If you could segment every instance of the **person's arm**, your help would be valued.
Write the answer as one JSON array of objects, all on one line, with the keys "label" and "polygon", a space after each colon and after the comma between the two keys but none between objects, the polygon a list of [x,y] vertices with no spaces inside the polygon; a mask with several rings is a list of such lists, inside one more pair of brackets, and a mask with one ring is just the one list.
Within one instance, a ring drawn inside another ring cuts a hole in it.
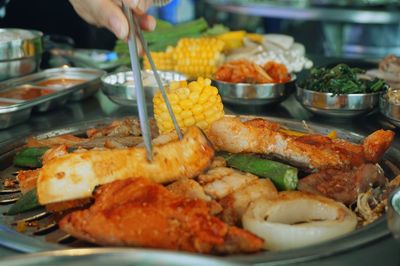
[{"label": "person's arm", "polygon": [[151,6],[152,2],[151,0],[69,0],[77,13],[86,21],[91,24],[101,27],[105,27],[111,31],[120,39],[126,39],[128,36],[129,29],[127,20],[121,8],[121,1],[131,8],[134,13],[139,19],[141,27],[145,30],[152,30],[156,27],[156,22],[154,18],[146,14],[147,9]]}]

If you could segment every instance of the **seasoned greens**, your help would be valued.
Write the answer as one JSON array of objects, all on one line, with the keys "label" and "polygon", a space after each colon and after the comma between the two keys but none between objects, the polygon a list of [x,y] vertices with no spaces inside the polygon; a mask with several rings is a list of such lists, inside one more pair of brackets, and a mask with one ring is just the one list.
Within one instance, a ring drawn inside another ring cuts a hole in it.
[{"label": "seasoned greens", "polygon": [[372,93],[382,91],[386,86],[385,81],[381,79],[371,79],[363,75],[366,71],[356,68],[352,68],[345,64],[339,64],[332,68],[313,68],[310,72],[310,76],[299,84],[301,88],[314,91],[337,94],[349,94]]}]

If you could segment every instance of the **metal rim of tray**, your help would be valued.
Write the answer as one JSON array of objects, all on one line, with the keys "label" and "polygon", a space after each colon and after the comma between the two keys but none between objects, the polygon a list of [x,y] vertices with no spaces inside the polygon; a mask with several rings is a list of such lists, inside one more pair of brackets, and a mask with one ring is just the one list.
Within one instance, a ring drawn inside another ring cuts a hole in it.
[{"label": "metal rim of tray", "polygon": [[36,254],[22,255],[10,257],[0,262],[10,266],[33,266],[38,265],[42,266],[51,265],[89,265],[105,266],[112,265],[116,266],[121,265],[155,265],[176,266],[197,265],[220,266],[233,266],[238,264],[222,260],[211,256],[195,254],[191,253],[167,251],[148,249],[111,248],[81,248],[79,249],[69,249],[65,250],[41,252]]},{"label": "metal rim of tray", "polygon": [[[342,237],[323,243],[302,248],[285,251],[273,252],[265,251],[247,255],[235,255],[223,257],[214,257],[232,262],[258,264],[269,263],[269,265],[279,265],[285,263],[295,263],[313,260],[348,252],[365,245],[389,236],[386,215],[384,215],[376,221],[368,225],[354,231]],[[30,253],[35,252],[56,250],[69,248],[67,246],[49,243],[40,239],[22,234],[17,232],[4,222],[4,216],[0,214],[0,245],[20,251]],[[107,118],[107,119],[87,121],[86,122],[74,124],[43,133],[34,135],[40,138],[44,138],[62,134],[74,133],[78,134],[83,132],[87,128],[107,123],[118,118]],[[359,143],[364,136],[351,131],[343,130],[317,123],[307,123],[309,129],[325,135],[335,129],[338,137],[352,142]],[[0,145],[0,168],[4,169],[3,161],[6,155],[15,154],[15,152],[23,143],[26,136],[20,136],[18,141],[8,141]],[[245,119],[257,118],[265,118],[269,120],[278,122],[291,129],[305,131],[304,126],[304,122],[291,119],[285,119],[273,117],[257,116],[245,116],[243,115],[238,117]],[[385,155],[384,160],[396,165],[400,164],[400,150],[392,146]],[[0,206],[0,210],[3,214],[9,206]],[[130,250],[138,250],[133,248]]]}]

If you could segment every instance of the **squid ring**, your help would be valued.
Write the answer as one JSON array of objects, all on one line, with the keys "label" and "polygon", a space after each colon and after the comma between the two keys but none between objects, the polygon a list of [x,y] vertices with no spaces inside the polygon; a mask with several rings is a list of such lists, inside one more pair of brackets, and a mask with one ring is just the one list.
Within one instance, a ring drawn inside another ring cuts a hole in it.
[{"label": "squid ring", "polygon": [[243,227],[247,230],[264,239],[264,248],[268,250],[284,250],[296,248],[314,244],[338,237],[354,230],[357,224],[357,219],[355,214],[341,203],[335,201],[322,196],[296,191],[281,192],[276,199],[259,198],[249,206],[242,219]]}]

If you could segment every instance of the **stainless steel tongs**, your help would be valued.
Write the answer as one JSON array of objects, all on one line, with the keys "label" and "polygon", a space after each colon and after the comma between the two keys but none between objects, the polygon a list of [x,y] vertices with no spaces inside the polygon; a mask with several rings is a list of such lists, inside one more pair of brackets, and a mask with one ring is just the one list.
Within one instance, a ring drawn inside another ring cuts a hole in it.
[{"label": "stainless steel tongs", "polygon": [[130,30],[129,31],[128,43],[129,49],[134,82],[134,86],[136,94],[138,110],[140,122],[141,130],[147,154],[147,159],[151,162],[153,158],[152,149],[151,135],[147,111],[147,104],[145,98],[145,94],[142,82],[141,71],[135,35],[137,35],[150,64],[158,86],[162,95],[176,131],[180,140],[183,137],[173,111],[160,77],[150,53],[138,21],[133,16],[129,7],[122,3],[125,14],[128,20]]}]

